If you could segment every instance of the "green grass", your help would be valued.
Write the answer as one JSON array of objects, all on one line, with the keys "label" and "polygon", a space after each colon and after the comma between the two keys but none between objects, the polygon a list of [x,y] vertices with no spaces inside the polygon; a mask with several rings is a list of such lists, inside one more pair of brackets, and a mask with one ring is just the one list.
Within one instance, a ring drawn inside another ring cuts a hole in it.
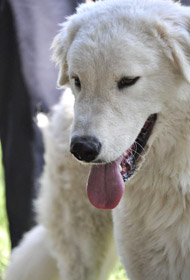
[{"label": "green grass", "polygon": [[118,263],[113,270],[109,278],[109,280],[128,280],[130,279],[126,278],[126,275],[124,270],[120,263]]},{"label": "green grass", "polygon": [[5,199],[4,178],[3,170],[1,162],[1,149],[0,152],[0,280],[2,279],[2,276],[8,260],[10,249],[10,244],[9,237],[7,231],[8,225],[6,213],[5,208]]},{"label": "green grass", "polygon": [[[2,280],[3,273],[5,269],[6,265],[8,261],[10,250],[10,243],[8,233],[8,225],[6,213],[5,208],[5,194],[4,181],[4,177],[3,170],[1,162],[1,149],[0,152],[0,280]],[[119,262],[113,270],[109,278],[109,280],[127,280],[124,270],[121,265]]]}]

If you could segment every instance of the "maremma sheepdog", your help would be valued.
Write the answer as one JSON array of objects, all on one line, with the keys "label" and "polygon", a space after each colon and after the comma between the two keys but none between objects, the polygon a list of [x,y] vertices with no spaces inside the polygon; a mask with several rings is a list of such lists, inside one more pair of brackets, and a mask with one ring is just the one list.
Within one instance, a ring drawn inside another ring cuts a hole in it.
[{"label": "maremma sheepdog", "polygon": [[190,280],[190,274],[190,9],[170,0],[106,0],[80,5],[75,14],[67,19],[53,43],[54,59],[60,70],[58,80],[59,86],[69,86],[60,102],[54,109],[47,126],[43,130],[46,150],[44,171],[41,181],[42,188],[38,199],[35,203],[38,225],[25,235],[19,246],[13,250],[5,278],[7,280],[106,280],[116,260],[118,254],[130,280]]}]

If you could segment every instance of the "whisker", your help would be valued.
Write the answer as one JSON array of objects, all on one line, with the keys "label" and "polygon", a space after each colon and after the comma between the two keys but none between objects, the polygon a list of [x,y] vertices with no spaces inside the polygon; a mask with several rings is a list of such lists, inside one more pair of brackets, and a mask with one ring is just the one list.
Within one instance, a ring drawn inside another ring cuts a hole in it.
[{"label": "whisker", "polygon": [[[134,155],[135,154],[137,154],[140,158],[145,159],[145,157],[146,156],[142,155],[135,150],[132,149],[134,148],[129,149],[133,152],[131,155],[134,159]],[[134,154],[133,154],[133,153],[134,153]]]},{"label": "whisker", "polygon": [[139,146],[145,153],[145,150],[143,146],[139,143],[136,141],[134,143],[135,145],[139,145]]}]

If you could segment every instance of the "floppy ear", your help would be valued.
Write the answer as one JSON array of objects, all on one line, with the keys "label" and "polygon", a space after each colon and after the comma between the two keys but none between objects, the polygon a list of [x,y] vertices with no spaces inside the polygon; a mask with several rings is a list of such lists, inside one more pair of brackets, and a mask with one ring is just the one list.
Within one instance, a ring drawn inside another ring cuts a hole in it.
[{"label": "floppy ear", "polygon": [[169,58],[173,61],[174,65],[177,67],[188,83],[190,83],[190,8],[185,7],[181,7],[182,12],[177,15],[173,21],[171,20],[161,22],[156,24],[156,28],[158,33],[164,44],[164,50]]},{"label": "floppy ear", "polygon": [[[53,51],[52,60],[57,64],[55,65],[59,67],[59,71],[57,83],[58,86],[62,86],[68,82],[67,73],[67,68],[66,55],[67,51],[66,48],[63,37],[64,29],[64,27],[56,36],[53,41],[51,48]],[[66,41],[66,38],[65,39]]]},{"label": "floppy ear", "polygon": [[51,49],[53,49],[53,52],[52,59],[56,64],[59,68],[59,73],[57,83],[58,86],[62,86],[66,84],[68,81],[68,76],[67,72],[68,72],[67,58],[67,54],[70,47],[72,43],[79,28],[79,24],[77,20],[75,20],[76,15],[69,17],[65,23],[61,25],[61,29],[54,39],[52,43]]}]

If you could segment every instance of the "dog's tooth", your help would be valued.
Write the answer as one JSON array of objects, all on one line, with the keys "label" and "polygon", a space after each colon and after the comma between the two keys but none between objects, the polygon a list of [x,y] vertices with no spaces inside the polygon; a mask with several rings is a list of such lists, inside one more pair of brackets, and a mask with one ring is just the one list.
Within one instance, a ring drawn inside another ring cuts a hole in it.
[{"label": "dog's tooth", "polygon": [[119,165],[119,166],[119,170],[121,173],[122,169],[121,165]]},{"label": "dog's tooth", "polygon": [[123,156],[126,157],[128,156],[127,152],[124,152]]}]

